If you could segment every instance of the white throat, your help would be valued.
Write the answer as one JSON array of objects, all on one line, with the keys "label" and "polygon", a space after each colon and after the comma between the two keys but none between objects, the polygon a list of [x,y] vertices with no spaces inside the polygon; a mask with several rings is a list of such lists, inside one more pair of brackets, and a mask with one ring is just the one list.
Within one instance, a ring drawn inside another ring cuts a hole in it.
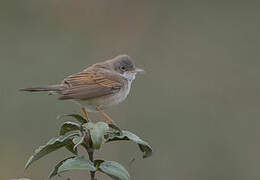
[{"label": "white throat", "polygon": [[129,72],[125,72],[120,76],[122,76],[127,79],[127,80],[131,82],[135,79],[136,73]]}]

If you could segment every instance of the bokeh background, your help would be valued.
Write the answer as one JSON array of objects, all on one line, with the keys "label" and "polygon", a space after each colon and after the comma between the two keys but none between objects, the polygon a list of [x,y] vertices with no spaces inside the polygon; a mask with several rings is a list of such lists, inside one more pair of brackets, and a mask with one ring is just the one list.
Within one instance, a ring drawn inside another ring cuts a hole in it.
[{"label": "bokeh background", "polygon": [[[23,169],[25,163],[36,148],[58,134],[57,128],[68,119],[56,120],[59,114],[80,112],[79,107],[68,101],[58,101],[56,97],[52,97],[45,94],[33,94],[18,92],[19,88],[41,85],[54,84],[61,81],[66,76],[79,71],[96,62],[111,58],[119,54],[129,54],[137,64],[146,70],[146,74],[137,77],[127,101],[106,111],[114,118],[122,128],[130,130],[149,142],[154,147],[154,155],[150,158],[141,161],[141,154],[134,144],[122,143],[105,145],[96,156],[118,161],[126,167],[134,180],[142,180],[146,179],[163,180],[179,179],[184,180],[258,180],[260,176],[260,85],[259,81],[260,73],[259,51],[260,45],[260,22],[259,1],[231,1],[153,0],[135,1],[113,0],[22,0],[2,0],[0,4],[0,111],[1,118],[0,133],[0,179],[8,179],[20,177],[29,177],[33,180],[45,179],[54,165],[64,157],[70,155],[64,148],[37,162],[25,173]],[[73,180],[89,179],[89,172],[77,171],[56,179],[64,180],[68,176]],[[91,114],[92,119],[103,120],[99,115]],[[97,175],[98,179],[109,180],[107,176]],[[136,161],[129,167],[129,161],[136,156]]]}]

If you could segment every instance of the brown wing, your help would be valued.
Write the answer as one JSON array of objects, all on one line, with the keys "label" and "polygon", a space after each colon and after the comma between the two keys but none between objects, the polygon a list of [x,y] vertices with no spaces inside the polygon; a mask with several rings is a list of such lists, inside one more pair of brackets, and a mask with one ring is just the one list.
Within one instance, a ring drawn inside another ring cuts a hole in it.
[{"label": "brown wing", "polygon": [[76,99],[85,100],[93,98],[107,95],[115,93],[119,91],[122,85],[119,80],[118,75],[113,73],[108,72],[104,72],[96,69],[94,70],[92,69],[86,70],[76,74],[74,74],[65,79],[63,82],[67,87],[60,93],[62,94],[59,99],[63,100],[68,99]]}]

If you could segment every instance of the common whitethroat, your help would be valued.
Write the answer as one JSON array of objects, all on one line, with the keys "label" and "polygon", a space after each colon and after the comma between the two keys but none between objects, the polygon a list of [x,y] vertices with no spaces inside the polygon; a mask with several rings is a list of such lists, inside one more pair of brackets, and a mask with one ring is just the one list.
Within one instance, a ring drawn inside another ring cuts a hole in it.
[{"label": "common whitethroat", "polygon": [[59,100],[73,100],[80,104],[84,115],[87,120],[88,116],[87,112],[99,111],[107,120],[111,125],[116,123],[102,110],[107,107],[117,104],[125,100],[130,91],[131,85],[135,77],[138,72],[142,72],[145,70],[135,67],[133,60],[127,55],[119,55],[115,57],[115,58],[94,64],[80,72],[69,76],[62,81],[61,84],[52,85],[48,86],[41,86],[29,88],[21,89],[22,91],[37,92],[46,91],[51,94],[55,93],[60,94]]}]

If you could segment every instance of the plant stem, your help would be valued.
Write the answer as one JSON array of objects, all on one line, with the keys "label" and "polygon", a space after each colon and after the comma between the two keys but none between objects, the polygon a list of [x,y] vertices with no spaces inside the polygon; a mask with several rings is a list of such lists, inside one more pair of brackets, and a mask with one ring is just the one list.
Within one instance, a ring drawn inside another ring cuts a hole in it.
[{"label": "plant stem", "polygon": [[[92,149],[88,149],[89,160],[92,162],[94,162],[94,150]],[[91,180],[95,180],[95,171],[90,171]]]}]

